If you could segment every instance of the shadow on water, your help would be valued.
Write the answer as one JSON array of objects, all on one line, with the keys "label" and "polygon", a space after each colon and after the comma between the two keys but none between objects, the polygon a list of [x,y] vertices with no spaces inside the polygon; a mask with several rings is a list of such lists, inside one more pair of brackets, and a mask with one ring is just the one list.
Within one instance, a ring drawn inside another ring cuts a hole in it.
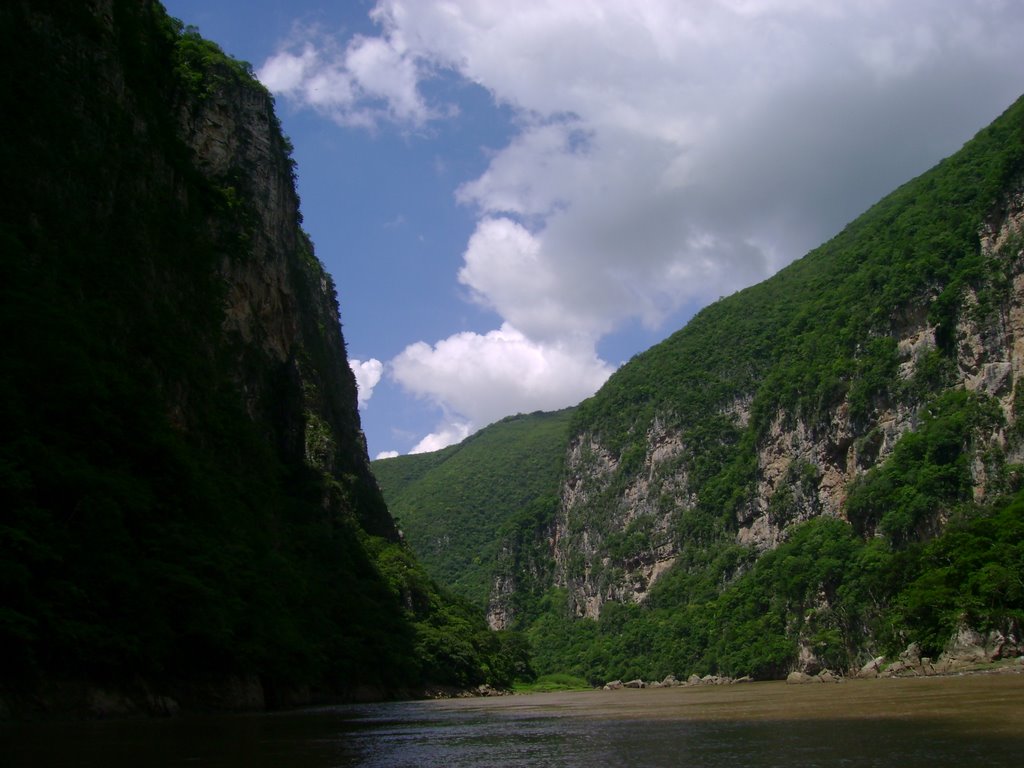
[{"label": "shadow on water", "polygon": [[542,695],[499,699],[347,706],[262,715],[189,717],[160,721],[140,721],[8,724],[0,728],[0,753],[7,768],[63,766],[118,768],[130,766],[225,768],[288,766],[293,768],[519,766],[898,766],[902,768],[956,766],[1017,766],[1024,751],[1024,675],[1010,680],[991,680],[973,684],[829,686],[830,690],[805,691],[770,683],[713,690],[679,689],[651,691]]}]

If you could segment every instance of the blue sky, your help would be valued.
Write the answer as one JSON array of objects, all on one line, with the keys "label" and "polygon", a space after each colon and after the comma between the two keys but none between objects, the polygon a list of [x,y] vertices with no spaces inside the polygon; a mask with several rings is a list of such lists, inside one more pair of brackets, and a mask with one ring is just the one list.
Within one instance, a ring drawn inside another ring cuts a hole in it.
[{"label": "blue sky", "polygon": [[1024,91],[1019,41],[1024,38],[1024,3],[994,0],[680,0],[362,1],[168,0],[167,10],[250,64],[276,97],[279,116],[295,147],[305,227],[338,287],[342,324],[361,390],[361,412],[371,456],[440,448],[508,414],[572,405],[594,392],[616,366],[677,330],[700,306],[767,277],[835,233],[883,195],[956,150]]}]

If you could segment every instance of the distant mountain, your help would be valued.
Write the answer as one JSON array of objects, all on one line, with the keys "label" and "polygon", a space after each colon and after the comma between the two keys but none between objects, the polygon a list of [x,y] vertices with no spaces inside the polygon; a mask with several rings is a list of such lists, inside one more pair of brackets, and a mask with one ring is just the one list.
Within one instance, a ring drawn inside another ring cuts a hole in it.
[{"label": "distant mountain", "polygon": [[0,7],[3,119],[0,123],[0,325],[5,346],[0,361],[0,716],[66,710],[95,716],[174,711],[177,707],[256,708],[314,700],[318,696],[360,697],[410,694],[431,683],[461,686],[510,681],[499,641],[472,610],[442,596],[403,544],[370,470],[332,284],[302,230],[289,143],[280,130],[270,95],[244,65],[166,14],[159,3],[121,0],[76,3],[16,0]]},{"label": "distant mountain", "polygon": [[371,464],[392,514],[398,520],[410,544],[427,571],[442,584],[481,607],[486,605],[490,591],[494,564],[499,557],[502,540],[517,526],[551,522],[557,503],[556,492],[567,441],[571,409],[556,412],[511,416],[485,428],[460,443],[436,452],[378,460]]},{"label": "distant mountain", "polygon": [[[914,640],[934,658],[953,637],[976,632],[998,653],[1019,653],[1024,615],[1024,499],[1024,419],[1024,99],[951,157],[888,196],[830,240],[770,279],[709,306],[672,337],[631,360],[573,412],[558,485],[517,480],[557,499],[555,515],[509,534],[491,565],[490,623],[529,632],[539,672],[565,671],[600,680],[712,673],[779,677],[792,670],[851,669],[879,654],[893,655]],[[448,499],[441,493],[416,511],[424,519],[443,520]],[[431,547],[408,528],[413,548]],[[471,481],[480,487],[499,480],[489,474]],[[463,552],[454,527],[448,549]],[[442,561],[431,566],[440,575],[454,566]]]}]

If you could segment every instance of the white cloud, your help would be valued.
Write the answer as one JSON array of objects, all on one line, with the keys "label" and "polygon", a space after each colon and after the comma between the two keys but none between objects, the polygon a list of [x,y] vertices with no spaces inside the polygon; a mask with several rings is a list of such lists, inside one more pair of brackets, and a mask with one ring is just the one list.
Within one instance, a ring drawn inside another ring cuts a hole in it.
[{"label": "white cloud", "polygon": [[418,126],[436,116],[419,93],[418,84],[422,76],[415,55],[409,53],[396,36],[373,37],[355,36],[344,45],[315,27],[296,27],[288,43],[258,69],[257,76],[271,91],[301,105],[313,108],[343,125],[372,128],[383,120]]},{"label": "white cloud", "polygon": [[410,455],[435,451],[462,441],[472,433],[472,425],[467,422],[454,421],[441,424],[435,432],[429,434],[422,439],[410,450]]},{"label": "white cloud", "polygon": [[398,451],[392,451],[381,451],[375,456],[375,460],[391,458],[394,458],[400,455]]},{"label": "white cloud", "polygon": [[414,450],[433,450],[464,438],[469,432],[512,413],[559,409],[576,403],[593,393],[611,374],[612,368],[598,358],[592,349],[584,350],[566,345],[537,343],[506,323],[501,329],[483,335],[465,331],[431,345],[421,342],[410,345],[389,364],[390,375],[410,393],[429,400],[442,408],[447,417],[441,427]]},{"label": "white cloud", "polygon": [[612,319],[588,310],[605,302],[595,302],[580,285],[588,281],[581,275],[581,283],[575,284],[577,297],[572,312],[566,311],[572,297],[559,289],[568,286],[559,271],[560,263],[547,257],[542,239],[532,234],[523,226],[507,217],[481,219],[469,242],[464,257],[465,263],[458,276],[459,281],[470,288],[473,297],[477,302],[494,310],[515,327],[534,339],[549,340],[581,335],[586,339],[593,339],[610,328]]},{"label": "white cloud", "polygon": [[356,378],[358,393],[358,404],[360,408],[365,407],[372,396],[374,389],[381,379],[383,371],[383,364],[379,360],[372,358],[363,362],[357,359],[350,359],[349,364]]}]

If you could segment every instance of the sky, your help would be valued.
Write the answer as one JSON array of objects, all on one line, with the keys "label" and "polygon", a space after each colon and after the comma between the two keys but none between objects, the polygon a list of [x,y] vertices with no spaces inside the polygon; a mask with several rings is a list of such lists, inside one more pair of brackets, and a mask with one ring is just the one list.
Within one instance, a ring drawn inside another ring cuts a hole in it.
[{"label": "sky", "polygon": [[594,393],[617,367],[677,330],[707,303],[760,281],[834,235],[881,197],[954,152],[1024,92],[1024,2],[1015,0],[409,0],[164,0],[167,11],[246,62],[275,96],[278,115],[294,145],[304,226],[337,286],[344,336],[360,390],[359,407],[371,458],[440,449],[505,416],[572,406]]}]

